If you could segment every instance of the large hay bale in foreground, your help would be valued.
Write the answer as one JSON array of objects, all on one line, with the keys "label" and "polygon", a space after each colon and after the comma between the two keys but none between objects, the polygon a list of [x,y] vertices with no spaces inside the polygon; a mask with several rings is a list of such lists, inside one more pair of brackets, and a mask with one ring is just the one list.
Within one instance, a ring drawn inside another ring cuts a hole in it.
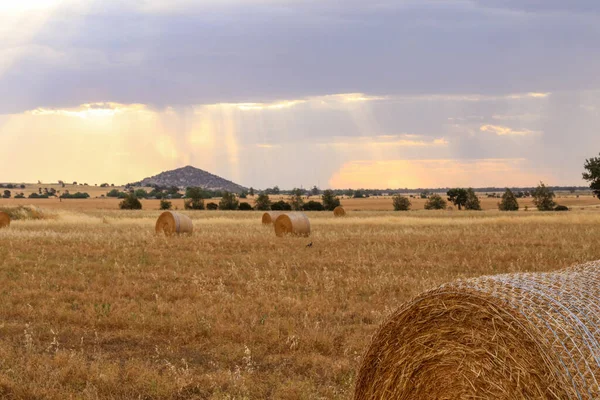
[{"label": "large hay bale in foreground", "polygon": [[262,224],[267,225],[274,223],[278,216],[279,216],[286,213],[282,211],[268,211],[263,214],[262,219]]},{"label": "large hay bale in foreground", "polygon": [[159,217],[156,223],[155,229],[156,233],[163,233],[169,236],[174,234],[187,233],[193,233],[193,225],[192,220],[188,217],[182,214],[177,213],[170,211],[164,211]]},{"label": "large hay bale in foreground", "polygon": [[310,222],[307,216],[301,212],[290,212],[278,216],[274,223],[275,234],[279,237],[286,235],[305,236],[310,236]]},{"label": "large hay bale in foreground", "polygon": [[344,208],[341,206],[337,206],[333,211],[335,217],[342,217],[346,216],[346,212]]},{"label": "large hay bale in foreground", "polygon": [[378,331],[364,357],[355,388],[355,399],[600,399],[600,261],[552,273],[529,273],[492,276],[455,282],[425,293],[402,306]]},{"label": "large hay bale in foreground", "polygon": [[5,212],[0,211],[0,229],[6,227],[7,227],[10,225],[11,219],[9,215]]}]

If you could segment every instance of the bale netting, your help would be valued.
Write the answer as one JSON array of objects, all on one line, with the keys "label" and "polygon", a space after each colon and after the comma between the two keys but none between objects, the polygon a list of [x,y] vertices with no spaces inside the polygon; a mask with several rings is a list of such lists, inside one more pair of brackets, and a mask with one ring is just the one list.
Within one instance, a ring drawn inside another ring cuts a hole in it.
[{"label": "bale netting", "polygon": [[310,235],[310,222],[307,216],[301,212],[291,212],[278,216],[274,223],[275,234],[279,237],[286,235],[304,236],[306,237]]},{"label": "bale netting", "polygon": [[283,214],[285,214],[285,212],[279,211],[268,211],[263,214],[262,219],[262,224],[267,225],[273,224],[277,217]]},{"label": "bale netting", "polygon": [[10,225],[11,219],[9,215],[5,212],[0,211],[0,229],[3,228],[7,227]]},{"label": "bale netting", "polygon": [[170,211],[164,211],[159,217],[156,223],[155,229],[156,233],[163,233],[168,236],[175,234],[187,233],[191,234],[193,231],[193,225],[192,220],[188,217],[182,214],[177,213]]},{"label": "bale netting", "polygon": [[402,306],[380,327],[363,359],[355,387],[354,399],[600,399],[600,261],[551,273],[527,273],[492,276],[454,282],[422,294]]}]

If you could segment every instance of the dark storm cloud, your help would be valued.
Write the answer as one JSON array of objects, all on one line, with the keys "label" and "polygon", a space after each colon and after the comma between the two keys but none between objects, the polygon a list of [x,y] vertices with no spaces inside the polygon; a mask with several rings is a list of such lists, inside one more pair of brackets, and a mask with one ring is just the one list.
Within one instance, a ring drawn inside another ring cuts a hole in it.
[{"label": "dark storm cloud", "polygon": [[590,1],[401,1],[313,0],[309,1],[243,1],[203,2],[199,5],[176,3],[168,8],[134,7],[131,3],[95,2],[82,9],[64,7],[55,11],[47,23],[30,39],[0,78],[0,101],[0,113],[15,112],[38,107],[61,107],[100,101],[149,104],[156,107],[203,103],[269,101],[335,93],[362,92],[370,94],[501,93],[592,89],[600,87],[600,30],[599,3]]}]

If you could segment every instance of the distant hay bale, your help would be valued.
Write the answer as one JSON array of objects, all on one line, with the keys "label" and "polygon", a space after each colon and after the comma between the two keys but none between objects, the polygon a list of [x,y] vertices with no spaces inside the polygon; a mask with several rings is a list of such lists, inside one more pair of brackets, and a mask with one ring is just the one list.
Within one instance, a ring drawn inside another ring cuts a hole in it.
[{"label": "distant hay bale", "polygon": [[0,211],[0,228],[8,227],[10,225],[11,219],[9,215],[5,212]]},{"label": "distant hay bale", "polygon": [[342,217],[346,216],[346,212],[344,208],[341,206],[337,206],[333,211],[335,217]]},{"label": "distant hay bale", "polygon": [[286,213],[285,212],[279,211],[268,211],[263,214],[262,219],[262,224],[267,225],[274,223],[278,216],[279,216]]},{"label": "distant hay bale", "polygon": [[155,229],[156,233],[163,233],[168,236],[175,234],[188,233],[192,234],[193,230],[193,224],[191,219],[185,215],[170,211],[164,211],[159,217],[156,223]]},{"label": "distant hay bale", "polygon": [[380,327],[363,359],[355,387],[355,400],[390,399],[600,399],[600,261],[552,273],[527,273],[492,276],[454,282],[422,294],[404,305]]},{"label": "distant hay bale", "polygon": [[310,236],[310,222],[307,216],[301,212],[289,212],[278,216],[274,223],[275,234],[279,237],[286,235],[305,236]]}]

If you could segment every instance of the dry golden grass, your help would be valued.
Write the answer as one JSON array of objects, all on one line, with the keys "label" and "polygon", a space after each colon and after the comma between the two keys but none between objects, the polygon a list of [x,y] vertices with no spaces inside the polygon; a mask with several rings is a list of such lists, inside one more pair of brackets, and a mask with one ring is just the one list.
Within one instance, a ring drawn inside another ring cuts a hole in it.
[{"label": "dry golden grass", "polygon": [[434,212],[353,212],[346,218],[334,218],[332,213],[308,213],[312,227],[311,238],[276,238],[271,227],[262,227],[260,212],[185,211],[194,221],[194,234],[169,238],[154,234],[154,224],[160,212],[79,209],[51,211],[54,219],[18,220],[0,232],[0,398],[167,399],[350,399],[360,359],[378,325],[398,306],[420,292],[456,278],[508,272],[553,270],[572,264],[600,258],[600,210],[592,209],[564,213]]}]

